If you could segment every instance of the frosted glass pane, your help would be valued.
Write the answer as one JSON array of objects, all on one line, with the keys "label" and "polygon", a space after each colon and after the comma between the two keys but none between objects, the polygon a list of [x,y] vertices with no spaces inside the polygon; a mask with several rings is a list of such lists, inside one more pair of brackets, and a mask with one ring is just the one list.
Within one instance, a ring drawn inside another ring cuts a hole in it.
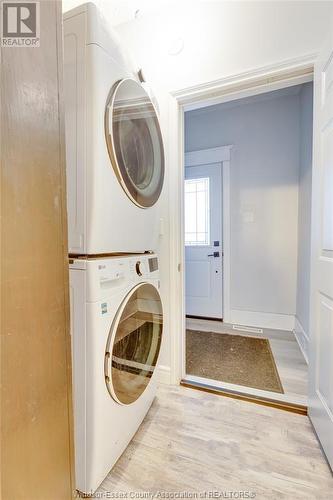
[{"label": "frosted glass pane", "polygon": [[201,181],[199,181],[199,183],[198,181],[196,185],[197,189],[197,192],[205,192],[206,188],[205,182]]},{"label": "frosted glass pane", "polygon": [[188,192],[196,192],[196,184],[192,182],[187,182],[189,183],[185,183],[185,190],[186,194]]},{"label": "frosted glass pane", "polygon": [[209,245],[210,240],[209,231],[209,178],[186,179],[185,181],[185,245]]},{"label": "frosted glass pane", "polygon": [[206,233],[197,233],[197,242],[200,243],[205,244],[206,240]]},{"label": "frosted glass pane", "polygon": [[206,193],[204,192],[201,192],[197,193],[197,232],[205,233],[207,224],[206,217]]},{"label": "frosted glass pane", "polygon": [[196,231],[197,224],[196,219],[196,193],[188,193],[186,197],[185,203],[186,223],[186,231],[195,233]]}]

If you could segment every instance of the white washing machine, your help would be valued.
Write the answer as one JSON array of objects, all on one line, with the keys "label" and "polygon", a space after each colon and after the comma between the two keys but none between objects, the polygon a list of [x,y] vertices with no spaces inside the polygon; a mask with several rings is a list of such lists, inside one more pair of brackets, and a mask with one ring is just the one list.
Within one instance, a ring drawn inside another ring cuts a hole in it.
[{"label": "white washing machine", "polygon": [[122,257],[113,257],[94,259],[70,259],[71,328],[73,365],[75,453],[76,487],[80,492],[91,494],[96,490],[126,447],[141,423],[151,404],[156,390],[157,365],[163,331],[163,314],[159,288],[158,257],[153,254]]},{"label": "white washing machine", "polygon": [[157,113],[151,98],[139,80],[136,72],[94,4],[88,3],[67,12],[64,16],[64,72],[66,139],[67,184],[69,239],[69,254],[91,255],[124,252],[143,252],[157,249],[160,219],[159,201],[164,179],[164,153],[162,136]]}]

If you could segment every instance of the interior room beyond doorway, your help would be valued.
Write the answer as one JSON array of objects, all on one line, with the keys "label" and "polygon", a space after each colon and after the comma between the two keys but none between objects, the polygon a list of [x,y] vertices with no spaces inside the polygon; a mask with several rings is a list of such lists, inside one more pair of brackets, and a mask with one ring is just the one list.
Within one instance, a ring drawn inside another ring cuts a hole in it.
[{"label": "interior room beyond doorway", "polygon": [[[185,112],[185,158],[204,150],[232,146],[230,159],[228,231],[225,231],[223,169],[223,162],[189,165],[185,159],[185,284],[186,306],[187,324],[186,347],[186,378],[204,379],[208,383],[250,392],[263,391],[276,399],[306,404],[307,370],[309,335],[311,192],[312,160],[312,100],[313,86],[311,82]],[[202,365],[210,343],[212,355],[207,373]],[[223,283],[225,273],[230,273],[230,285],[226,295]],[[224,250],[226,244],[230,249],[230,262],[225,267]],[[225,371],[229,361],[226,355],[229,351],[233,356],[230,366],[234,374]],[[255,380],[261,373],[264,387],[258,388]],[[197,357],[196,344],[206,347]],[[210,320],[224,318],[225,324]],[[209,291],[211,300],[204,303]]]}]

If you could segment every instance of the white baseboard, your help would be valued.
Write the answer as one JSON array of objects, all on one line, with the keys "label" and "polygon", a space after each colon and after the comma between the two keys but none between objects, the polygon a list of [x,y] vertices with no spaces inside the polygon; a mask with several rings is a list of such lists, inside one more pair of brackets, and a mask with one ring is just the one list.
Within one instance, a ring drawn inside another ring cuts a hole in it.
[{"label": "white baseboard", "polygon": [[159,365],[158,368],[159,373],[158,376],[159,383],[170,385],[171,383],[171,371],[169,366],[163,365]]},{"label": "white baseboard", "polygon": [[296,316],[295,321],[295,326],[294,331],[295,337],[306,362],[308,365],[309,345],[309,336],[308,336],[298,318]]},{"label": "white baseboard", "polygon": [[232,309],[230,312],[230,319],[232,324],[237,324],[241,325],[265,328],[290,331],[294,330],[295,324],[295,315],[267,313],[247,311]]}]

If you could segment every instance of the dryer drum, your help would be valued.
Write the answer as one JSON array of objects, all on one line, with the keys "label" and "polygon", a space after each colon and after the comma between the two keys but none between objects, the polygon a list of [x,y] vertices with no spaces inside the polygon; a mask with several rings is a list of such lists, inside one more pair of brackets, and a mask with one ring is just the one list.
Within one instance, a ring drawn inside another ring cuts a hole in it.
[{"label": "dryer drum", "polygon": [[163,185],[165,164],[163,142],[157,113],[149,96],[140,83],[132,79],[124,79],[117,83],[110,93],[106,104],[105,121],[105,134],[108,151],[112,166],[122,187],[131,200],[141,208],[147,208],[153,206],[159,198]]}]

